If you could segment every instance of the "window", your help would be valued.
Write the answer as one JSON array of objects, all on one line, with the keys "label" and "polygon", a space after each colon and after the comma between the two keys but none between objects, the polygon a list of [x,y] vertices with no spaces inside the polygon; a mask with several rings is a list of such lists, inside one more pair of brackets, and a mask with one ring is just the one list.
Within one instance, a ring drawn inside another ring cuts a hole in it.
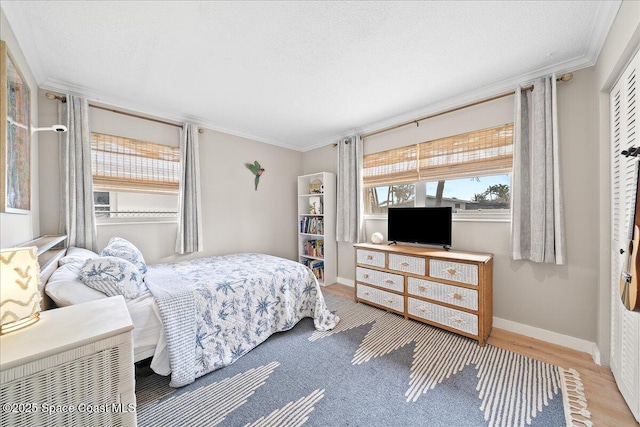
[{"label": "window", "polygon": [[110,193],[103,191],[94,191],[94,210],[97,218],[109,218],[111,209],[110,200]]},{"label": "window", "polygon": [[[426,182],[425,206],[450,206],[454,208],[454,212],[458,212],[467,210],[480,211],[485,210],[506,209],[510,208],[510,174],[493,175],[437,181]],[[441,192],[439,196],[439,186],[441,186]]]},{"label": "window", "polygon": [[180,148],[101,133],[91,132],[91,155],[93,176],[95,213],[97,218],[132,218],[155,217],[175,217],[177,213],[177,201],[180,167]]},{"label": "window", "polygon": [[386,214],[388,206],[451,206],[457,214],[469,211],[479,212],[504,210],[510,208],[510,175],[512,167],[513,139],[513,124],[490,128],[368,155],[364,159],[365,214]]},{"label": "window", "polygon": [[386,214],[388,207],[392,206],[397,207],[411,207],[415,206],[415,195],[416,193],[414,184],[401,184],[397,185],[381,186],[367,188],[364,193],[365,201],[365,212],[369,214]]}]

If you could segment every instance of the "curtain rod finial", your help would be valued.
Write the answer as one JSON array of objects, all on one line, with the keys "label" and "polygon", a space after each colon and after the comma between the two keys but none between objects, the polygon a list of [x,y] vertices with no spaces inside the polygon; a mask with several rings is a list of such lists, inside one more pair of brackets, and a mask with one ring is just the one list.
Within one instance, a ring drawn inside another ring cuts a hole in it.
[{"label": "curtain rod finial", "polygon": [[66,97],[57,95],[47,92],[46,94],[45,92],[45,97],[50,100],[58,100],[62,102],[62,103],[66,103]]},{"label": "curtain rod finial", "polygon": [[561,82],[566,82],[571,80],[573,76],[573,73],[566,73],[562,75],[561,75],[558,80],[563,81]]}]

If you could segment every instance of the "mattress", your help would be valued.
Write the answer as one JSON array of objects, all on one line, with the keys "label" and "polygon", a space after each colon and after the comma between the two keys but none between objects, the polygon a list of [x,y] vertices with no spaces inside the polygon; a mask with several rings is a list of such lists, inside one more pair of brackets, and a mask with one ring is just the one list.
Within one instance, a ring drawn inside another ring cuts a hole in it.
[{"label": "mattress", "polygon": [[[79,279],[80,268],[87,259],[98,257],[96,253],[80,248],[70,248],[66,256],[60,260],[60,265],[45,284],[45,292],[55,303],[57,307],[64,307],[108,297],[106,295],[87,286]],[[155,356],[157,352],[159,361],[165,354],[155,350],[165,348],[156,344],[164,342],[164,332],[153,296],[149,291],[137,298],[125,301],[134,326],[132,333],[134,352],[134,358],[135,362]]]},{"label": "mattress", "polygon": [[128,309],[134,326],[132,333],[134,346],[134,360],[139,361],[153,356],[156,352],[156,346],[163,334],[162,324],[159,317],[156,312],[154,300],[151,294],[147,292],[143,295],[137,298],[129,300],[126,303]]}]

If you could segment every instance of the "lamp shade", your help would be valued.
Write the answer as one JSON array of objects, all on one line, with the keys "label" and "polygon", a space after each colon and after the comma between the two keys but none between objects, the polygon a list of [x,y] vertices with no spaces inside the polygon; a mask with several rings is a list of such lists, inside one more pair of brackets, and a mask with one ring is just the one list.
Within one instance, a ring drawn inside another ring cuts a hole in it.
[{"label": "lamp shade", "polygon": [[0,250],[0,335],[21,328],[37,321],[41,307],[41,297],[38,288],[40,281],[40,271],[37,259],[37,247],[23,247],[19,248],[5,249]]}]

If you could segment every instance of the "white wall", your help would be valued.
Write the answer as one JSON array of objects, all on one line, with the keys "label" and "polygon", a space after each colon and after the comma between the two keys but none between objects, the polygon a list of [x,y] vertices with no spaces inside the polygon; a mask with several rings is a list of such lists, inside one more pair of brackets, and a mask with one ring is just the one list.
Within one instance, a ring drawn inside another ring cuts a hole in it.
[{"label": "white wall", "polygon": [[[592,342],[596,340],[596,317],[594,313],[596,305],[597,222],[597,201],[592,192],[597,187],[595,139],[594,135],[595,107],[593,68],[576,72],[572,81],[558,85],[559,123],[559,135],[561,143],[561,160],[567,232],[568,262],[566,266],[545,265],[524,261],[511,261],[509,255],[510,223],[490,222],[453,222],[453,249],[494,253],[494,316],[500,318]],[[511,122],[513,121],[513,96],[501,99],[424,121],[418,126],[411,125],[365,139],[364,146],[365,154]],[[330,146],[303,154],[304,173],[314,173],[316,164],[336,169],[336,151]],[[348,280],[354,280],[353,248],[348,244],[339,244],[338,276]],[[368,220],[366,235],[378,230],[386,234],[386,221]]]},{"label": "white wall", "polygon": [[[31,210],[29,214],[18,214],[0,213],[0,247],[6,248],[26,242],[40,235],[39,178],[38,162],[39,156],[39,133],[34,133],[31,138]],[[27,63],[4,14],[0,11],[0,39],[6,42],[7,47],[27,82],[31,92],[30,100],[31,108],[31,124],[36,127],[39,125],[38,118],[38,87],[31,70]],[[4,155],[0,161],[5,161]]]},{"label": "white wall", "polygon": [[598,266],[597,315],[598,319],[597,344],[601,354],[603,364],[609,364],[610,334],[610,296],[612,275],[618,277],[620,272],[610,272],[610,253],[619,249],[611,246],[610,177],[610,125],[609,92],[640,45],[640,2],[624,0],[602,49],[595,67],[594,88],[596,92],[596,102],[597,116],[595,133],[597,138],[597,182],[598,206],[597,215],[599,258]]},{"label": "white wall", "polygon": [[[128,239],[140,248],[148,263],[167,262],[189,258],[240,252],[263,252],[291,259],[296,259],[296,212],[297,206],[296,179],[302,170],[302,153],[210,130],[200,136],[201,180],[203,204],[203,214],[204,252],[185,256],[174,255],[177,224],[173,221],[125,223],[107,223],[98,225],[98,245],[100,250],[106,245],[110,237],[117,236]],[[130,117],[98,109],[91,109],[90,126],[92,130],[170,145],[179,145],[179,128]],[[58,227],[57,202],[58,198],[59,172],[57,163],[58,149],[57,143],[48,146],[47,156],[41,161],[42,189],[46,195],[48,208],[43,214],[43,231],[50,232]],[[254,191],[254,178],[244,164],[257,159],[265,169],[258,190]],[[54,115],[58,102],[44,100],[42,104],[41,116]]]}]

